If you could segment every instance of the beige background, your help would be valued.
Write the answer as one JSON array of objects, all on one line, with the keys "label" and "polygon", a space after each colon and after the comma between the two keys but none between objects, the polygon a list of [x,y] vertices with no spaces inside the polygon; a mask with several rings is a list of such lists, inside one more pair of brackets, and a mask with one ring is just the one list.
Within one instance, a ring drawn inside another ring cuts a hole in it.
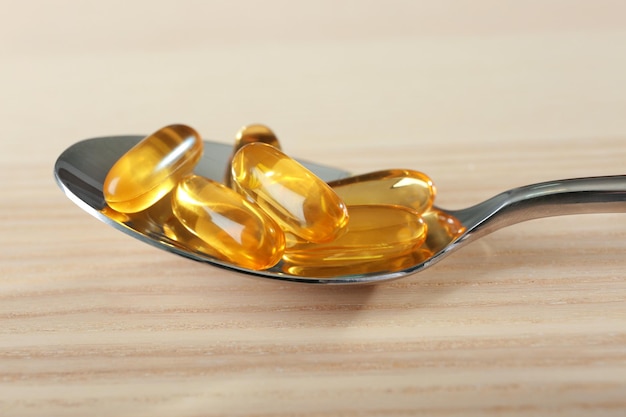
[{"label": "beige background", "polygon": [[530,415],[624,415],[626,411],[626,214],[603,214],[539,220],[502,230],[468,247],[431,269],[406,279],[369,287],[319,287],[254,280],[183,259],[137,242],[86,215],[63,195],[51,178],[54,159],[72,142],[97,135],[147,133],[173,122],[188,123],[210,138],[230,143],[239,126],[258,121],[272,126],[290,154],[361,172],[384,168],[415,168],[430,174],[438,186],[438,204],[451,209],[470,205],[505,189],[534,182],[569,177],[626,173],[626,4],[621,1],[262,1],[0,1],[0,115],[3,150],[0,154],[0,415],[197,416],[202,415],[279,416]]}]

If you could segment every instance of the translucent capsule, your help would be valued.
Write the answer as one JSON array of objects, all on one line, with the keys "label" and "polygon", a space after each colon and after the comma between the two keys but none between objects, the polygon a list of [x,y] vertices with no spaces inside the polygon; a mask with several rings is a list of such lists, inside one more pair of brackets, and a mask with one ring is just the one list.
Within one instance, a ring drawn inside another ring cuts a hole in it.
[{"label": "translucent capsule", "polygon": [[463,225],[457,218],[441,210],[436,209],[432,209],[422,215],[422,217],[428,227],[428,233],[425,244],[424,246],[434,252],[437,252],[445,247],[451,242],[463,234],[466,228]]},{"label": "translucent capsule", "polygon": [[[271,267],[281,260],[285,245],[284,233],[272,219],[256,206],[247,201],[244,197],[226,186],[199,176],[191,175],[182,179],[174,191],[172,199],[172,210],[179,222],[189,231],[202,240],[216,252],[219,258],[243,267],[258,270]],[[179,234],[170,224],[169,231],[178,237],[177,242],[184,244],[184,235]],[[198,245],[192,242],[194,249],[200,249]]]},{"label": "translucent capsule", "polygon": [[432,256],[432,252],[424,247],[416,248],[410,252],[396,257],[391,257],[368,261],[367,262],[347,263],[340,265],[311,264],[301,265],[285,262],[281,264],[282,271],[292,275],[313,278],[327,278],[350,275],[359,275],[371,273],[389,273],[399,271],[421,263]]},{"label": "translucent capsule", "polygon": [[348,221],[348,212],[344,203],[328,185],[299,163],[272,146],[262,143],[251,143],[240,149],[233,157],[232,168],[233,181],[236,189],[249,197],[278,222],[282,229],[307,241],[319,243],[331,241],[342,234]]},{"label": "translucent capsule", "polygon": [[192,233],[173,215],[162,224],[163,233],[166,237],[173,241],[175,245],[183,250],[210,257],[232,262],[230,259],[228,259],[216,249],[202,239]]},{"label": "translucent capsule", "polygon": [[248,144],[253,143],[265,143],[281,150],[281,147],[278,138],[270,128],[264,125],[258,124],[246,125],[238,131],[236,138],[235,147],[235,151]]},{"label": "translucent capsule", "polygon": [[377,262],[377,267],[385,269],[385,262],[410,253],[421,246],[426,239],[427,231],[427,226],[418,214],[413,210],[399,206],[387,205],[365,205],[361,206],[349,206],[350,220],[345,233],[332,242],[318,244],[310,243],[304,243],[296,244],[286,249],[283,258],[286,269],[294,266],[300,268],[325,267],[345,267],[348,271],[351,266],[357,268],[360,264],[371,262]]},{"label": "translucent capsule", "polygon": [[142,211],[154,204],[174,188],[180,179],[191,173],[202,154],[203,144],[199,135],[193,128],[183,125],[170,125],[159,130],[141,141],[122,156],[109,171],[104,181],[103,192],[105,200],[110,207],[119,212],[130,213]]},{"label": "translucent capsule", "polygon": [[[265,143],[278,149],[282,149],[280,143],[277,137],[269,127],[261,124],[251,124],[243,127],[238,131],[232,153],[230,157],[230,162],[236,152],[244,146],[251,143]],[[226,169],[224,179],[224,183],[234,188],[234,184],[232,182],[232,171],[229,163]]]},{"label": "translucent capsule", "polygon": [[329,184],[347,205],[378,204],[392,204],[399,205],[414,209],[419,213],[425,212],[432,206],[435,195],[435,189],[431,180],[427,175],[417,171],[401,169],[389,169],[351,177],[331,182]]}]

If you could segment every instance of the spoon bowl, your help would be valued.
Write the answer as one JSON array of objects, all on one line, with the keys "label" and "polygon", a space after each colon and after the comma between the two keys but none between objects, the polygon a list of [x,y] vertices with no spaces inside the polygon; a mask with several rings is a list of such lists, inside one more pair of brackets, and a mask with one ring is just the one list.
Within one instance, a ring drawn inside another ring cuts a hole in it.
[{"label": "spoon bowl", "polygon": [[[437,209],[451,215],[460,221],[464,228],[464,232],[452,240],[432,249],[428,256],[415,256],[413,262],[399,270],[373,272],[325,277],[292,275],[277,267],[260,271],[245,269],[218,259],[201,250],[203,243],[197,239],[193,246],[198,250],[180,244],[171,236],[178,231],[167,230],[165,219],[158,217],[158,208],[140,216],[115,212],[106,205],[103,195],[103,184],[108,171],[119,158],[143,138],[143,136],[115,136],[87,139],[72,145],[59,156],[54,167],[54,176],[60,187],[70,199],[89,214],[123,232],[144,242],[173,253],[222,268],[262,278],[306,283],[329,284],[353,284],[378,282],[401,278],[427,268],[471,241],[506,226],[532,219],[559,215],[609,212],[626,214],[626,175],[582,178],[552,181],[516,188],[499,194],[477,205],[460,210]],[[226,171],[232,151],[231,145],[204,140],[204,153],[195,170],[196,174],[221,182]],[[344,170],[299,160],[305,166],[323,180],[328,182],[348,177],[350,173]]]}]

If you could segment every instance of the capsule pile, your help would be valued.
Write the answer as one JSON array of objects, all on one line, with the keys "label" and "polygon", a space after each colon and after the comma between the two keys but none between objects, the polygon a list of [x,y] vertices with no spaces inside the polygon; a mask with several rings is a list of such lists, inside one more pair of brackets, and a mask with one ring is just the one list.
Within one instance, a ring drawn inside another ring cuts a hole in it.
[{"label": "capsule pile", "polygon": [[248,125],[238,132],[231,159],[222,184],[193,173],[202,154],[203,142],[196,130],[184,125],[169,125],[146,137],[119,159],[108,172],[103,189],[107,214],[123,217],[129,214],[138,225],[148,217],[160,224],[165,235],[182,248],[208,255],[244,268],[261,270],[275,267],[292,275],[320,277],[400,270],[424,260],[461,234],[463,225],[447,213],[434,209],[435,188],[430,178],[421,172],[399,169],[379,171],[327,183],[283,152],[275,134],[264,125]]}]

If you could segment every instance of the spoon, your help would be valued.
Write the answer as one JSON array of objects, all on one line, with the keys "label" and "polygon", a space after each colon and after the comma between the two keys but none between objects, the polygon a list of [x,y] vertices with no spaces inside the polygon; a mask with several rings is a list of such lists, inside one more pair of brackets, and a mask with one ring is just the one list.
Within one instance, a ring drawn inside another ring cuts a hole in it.
[{"label": "spoon", "polygon": [[[464,232],[451,241],[432,249],[432,255],[424,257],[415,256],[415,263],[399,271],[386,271],[325,277],[291,275],[277,267],[261,271],[248,270],[182,246],[166,234],[160,219],[143,216],[140,220],[110,210],[105,203],[102,190],[105,176],[116,160],[144,137],[142,136],[116,136],[87,139],[72,145],[59,156],[54,167],[55,179],[67,196],[81,208],[98,219],[142,241],[173,253],[219,267],[263,278],[307,283],[340,284],[372,283],[400,278],[426,269],[464,245],[503,227],[524,221],[544,217],[574,214],[597,213],[626,213],[626,175],[571,179],[545,182],[516,188],[502,193],[469,208],[458,210],[441,210],[457,218],[464,227]],[[232,152],[232,146],[204,140],[204,155],[195,169],[195,173],[221,182]],[[299,161],[326,182],[351,176],[346,171],[304,161]]]}]

